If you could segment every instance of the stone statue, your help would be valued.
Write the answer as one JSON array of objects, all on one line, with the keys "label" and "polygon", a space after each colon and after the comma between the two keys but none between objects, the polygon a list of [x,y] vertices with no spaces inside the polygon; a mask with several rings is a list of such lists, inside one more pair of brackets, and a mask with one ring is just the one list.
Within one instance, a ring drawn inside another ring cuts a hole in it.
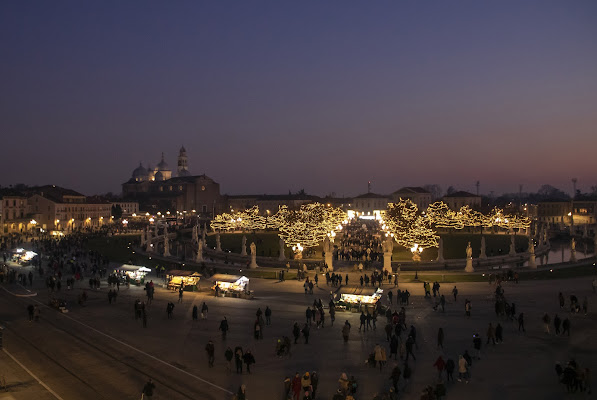
[{"label": "stone statue", "polygon": [[383,269],[384,271],[388,271],[388,273],[393,273],[391,264],[393,248],[393,238],[389,235],[383,243],[382,242],[383,258],[384,256]]},{"label": "stone statue", "polygon": [[533,269],[537,268],[535,251],[533,238],[529,235],[529,259],[528,264],[529,268]]},{"label": "stone statue", "polygon": [[574,250],[572,251],[576,250],[576,245],[575,240],[573,237],[571,240],[571,250]]},{"label": "stone statue", "polygon": [[198,245],[196,257],[195,261],[198,262],[198,263],[203,261],[203,245],[202,241],[198,241]]},{"label": "stone statue", "polygon": [[222,251],[221,246],[221,241],[219,231],[216,235],[216,251],[220,252]]},{"label": "stone statue", "polygon": [[466,250],[466,261],[465,272],[474,272],[472,254],[472,249],[471,244],[469,241]]},{"label": "stone statue", "polygon": [[329,271],[333,271],[333,246],[330,241],[329,237],[326,236],[323,243],[323,248],[325,260],[325,264]]},{"label": "stone statue", "polygon": [[250,245],[251,257],[251,261],[249,267],[250,268],[254,268],[258,267],[258,266],[256,262],[256,246],[254,242],[253,241]]},{"label": "stone statue", "polygon": [[206,238],[207,234],[206,227],[204,224],[202,232],[202,237],[203,245],[206,246]]},{"label": "stone statue", "polygon": [[247,254],[246,244],[247,240],[246,236],[243,236],[242,239],[241,252],[241,256],[246,256]]},{"label": "stone statue", "polygon": [[169,249],[169,239],[167,234],[165,235],[164,236],[164,252],[163,256],[166,257],[170,257],[171,255]]},{"label": "stone statue", "polygon": [[382,248],[384,253],[392,253],[393,251],[393,238],[390,236],[388,236],[384,242],[383,241]]},{"label": "stone statue", "polygon": [[516,255],[515,239],[515,235],[512,235],[510,236],[511,240],[509,254],[510,255]]},{"label": "stone statue", "polygon": [[442,263],[445,261],[443,252],[444,253],[443,249],[444,245],[443,244],[443,238],[440,237],[439,240],[438,249],[438,253],[437,262]]}]

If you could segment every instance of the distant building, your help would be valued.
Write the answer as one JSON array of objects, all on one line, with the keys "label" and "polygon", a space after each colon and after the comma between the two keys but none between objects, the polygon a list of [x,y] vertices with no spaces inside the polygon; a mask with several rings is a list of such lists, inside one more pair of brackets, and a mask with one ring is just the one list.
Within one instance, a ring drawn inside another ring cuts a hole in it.
[{"label": "distant building", "polygon": [[202,218],[210,218],[226,210],[226,201],[220,194],[220,188],[219,184],[206,175],[192,175],[189,171],[186,150],[183,146],[179,152],[177,167],[177,176],[172,177],[172,172],[169,168],[162,152],[162,159],[155,169],[147,169],[141,164],[134,170],[130,179],[122,185],[122,195],[124,201],[133,202],[138,202],[138,212],[148,212],[152,214],[169,211],[174,215],[176,212],[194,214]]},{"label": "distant building", "polygon": [[139,207],[139,203],[135,201],[124,201],[119,200],[115,201],[110,201],[111,208],[114,207],[119,207],[122,211],[122,218],[126,218],[134,216],[140,214]]},{"label": "distant building", "polygon": [[349,216],[354,216],[363,219],[379,219],[380,215],[386,211],[389,201],[389,196],[372,193],[367,193],[354,197],[352,204],[348,212]]},{"label": "distant building", "polygon": [[392,202],[397,203],[401,199],[409,199],[418,207],[419,211],[424,211],[428,207],[432,200],[432,196],[430,192],[420,187],[404,187],[392,193],[390,197]]},{"label": "distant building", "polygon": [[10,189],[4,189],[0,191],[0,217],[1,227],[0,235],[25,232],[31,219],[28,214],[27,209],[27,198],[23,193]]},{"label": "distant building", "polygon": [[111,214],[111,205],[108,201],[92,198],[88,198],[82,194],[72,190],[50,185],[35,188],[35,193],[27,199],[28,207],[28,212],[33,216],[37,223],[37,227],[46,230],[58,230],[71,232],[76,230],[85,229],[96,229],[110,222]]},{"label": "distant building", "polygon": [[446,195],[442,198],[443,202],[447,204],[450,209],[454,210],[458,210],[464,206],[469,206],[471,209],[478,210],[481,208],[481,196],[476,195],[468,192],[462,191],[458,191],[453,193]]}]

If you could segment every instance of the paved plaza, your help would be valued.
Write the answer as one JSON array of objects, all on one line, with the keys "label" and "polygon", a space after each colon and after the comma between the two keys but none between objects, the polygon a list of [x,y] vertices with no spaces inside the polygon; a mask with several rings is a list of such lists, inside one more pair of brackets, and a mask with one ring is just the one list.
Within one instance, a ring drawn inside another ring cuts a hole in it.
[{"label": "paved plaza", "polygon": [[[305,295],[301,282],[251,279],[251,289],[255,291],[255,299],[216,298],[207,290],[197,293],[185,292],[182,303],[178,303],[178,294],[159,287],[149,308],[147,329],[133,316],[134,299],[145,300],[143,287],[121,287],[115,304],[108,304],[106,283],[98,291],[86,289],[90,298],[84,306],[77,305],[76,298],[87,285],[84,279],[75,289],[57,294],[67,300],[70,313],[62,314],[45,306],[50,295],[37,277],[34,281],[35,297],[20,297],[24,289],[13,285],[0,290],[0,306],[5,324],[4,347],[62,399],[138,399],[144,383],[151,376],[156,383],[155,399],[229,399],[242,383],[246,385],[248,399],[283,399],[283,378],[316,370],[320,378],[317,398],[331,399],[338,387],[338,379],[342,371],[357,378],[359,386],[355,399],[370,399],[390,388],[390,374],[397,361],[390,360],[381,371],[364,363],[377,342],[388,347],[384,334],[385,316],[378,319],[377,330],[358,332],[358,314],[338,311],[332,328],[327,314],[325,329],[312,328],[308,345],[302,339],[293,347],[291,356],[279,358],[275,354],[276,340],[284,335],[291,337],[293,322],[305,323],[305,309],[320,297],[325,304],[329,301],[331,288],[320,281],[313,294]],[[516,303],[517,311],[525,314],[526,334],[519,332],[517,323],[495,316],[493,298],[495,286],[484,283],[457,283],[459,294],[457,303],[451,295],[452,284],[443,284],[440,290],[448,300],[445,313],[433,310],[433,299],[424,299],[422,283],[402,283],[399,288],[410,290],[412,303],[406,309],[406,324],[417,327],[416,361],[408,363],[413,369],[412,381],[405,387],[401,381],[401,398],[419,398],[423,387],[437,383],[437,372],[432,365],[439,355],[456,360],[467,348],[472,354],[472,335],[478,332],[483,339],[482,359],[473,361],[471,383],[448,384],[448,398],[562,399],[566,397],[566,388],[557,381],[554,365],[557,361],[565,365],[572,357],[583,367],[594,368],[597,324],[593,306],[597,297],[591,290],[591,277],[554,281],[504,283],[506,301]],[[5,376],[12,389],[0,398],[37,399],[53,398],[42,387],[6,355],[2,354]],[[238,345],[251,350],[256,360],[252,374],[227,372],[224,351],[228,345],[233,349]],[[541,319],[545,311],[571,320],[571,337],[560,337],[544,333]],[[589,300],[589,314],[572,314],[569,309],[559,310],[558,291]],[[272,326],[266,326],[262,341],[252,337],[256,309],[272,308]],[[500,322],[504,328],[504,344],[485,345],[488,322]],[[210,309],[206,320],[192,321],[191,308],[205,301]],[[28,322],[26,306],[32,302],[42,306],[40,322]],[[210,338],[215,344],[215,366],[209,369],[205,347]],[[223,316],[229,320],[230,332],[224,341],[217,329]],[[349,343],[343,343],[341,329],[345,319],[352,324]],[[445,331],[444,351],[436,347],[438,327]],[[175,304],[174,319],[167,320],[166,306],[169,301]],[[472,301],[472,316],[467,318],[464,312],[464,298]],[[575,393],[570,397],[587,397],[586,393]],[[155,283],[162,283],[161,278],[152,277]]]}]

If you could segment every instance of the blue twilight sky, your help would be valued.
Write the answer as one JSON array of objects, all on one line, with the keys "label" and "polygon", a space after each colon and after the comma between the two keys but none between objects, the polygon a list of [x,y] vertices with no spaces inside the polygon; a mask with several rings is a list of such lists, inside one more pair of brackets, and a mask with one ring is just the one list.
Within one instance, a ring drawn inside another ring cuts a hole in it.
[{"label": "blue twilight sky", "polygon": [[402,186],[433,183],[473,191],[475,181],[481,180],[481,193],[536,189],[546,182],[571,192],[573,176],[584,191],[597,183],[597,1],[590,1],[199,1],[4,1],[0,2],[0,184],[57,184],[91,194],[119,190],[139,162],[157,164],[163,151],[172,169],[181,144],[187,148],[191,173],[205,173],[221,184],[222,193],[285,193],[303,188],[310,194],[348,196],[366,192],[369,179],[374,192],[388,193]]}]

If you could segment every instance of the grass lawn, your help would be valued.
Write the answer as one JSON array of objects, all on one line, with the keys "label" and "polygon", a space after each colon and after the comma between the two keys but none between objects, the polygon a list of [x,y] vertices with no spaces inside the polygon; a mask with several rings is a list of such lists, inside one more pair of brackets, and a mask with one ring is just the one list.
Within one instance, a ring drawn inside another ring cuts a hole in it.
[{"label": "grass lawn", "polygon": [[[460,234],[442,235],[444,246],[444,259],[464,259],[466,256],[466,246],[470,240],[473,253],[473,258],[478,258],[481,248],[481,234]],[[510,236],[506,235],[491,235],[485,234],[486,248],[486,252],[487,256],[508,255],[510,246]],[[410,250],[396,244],[394,244],[393,261],[407,261],[412,260],[412,254]],[[528,250],[528,240],[527,236],[515,235],[515,246],[519,252]],[[438,252],[438,248],[430,248],[424,250],[421,255],[422,261],[433,261],[437,259]]]}]

